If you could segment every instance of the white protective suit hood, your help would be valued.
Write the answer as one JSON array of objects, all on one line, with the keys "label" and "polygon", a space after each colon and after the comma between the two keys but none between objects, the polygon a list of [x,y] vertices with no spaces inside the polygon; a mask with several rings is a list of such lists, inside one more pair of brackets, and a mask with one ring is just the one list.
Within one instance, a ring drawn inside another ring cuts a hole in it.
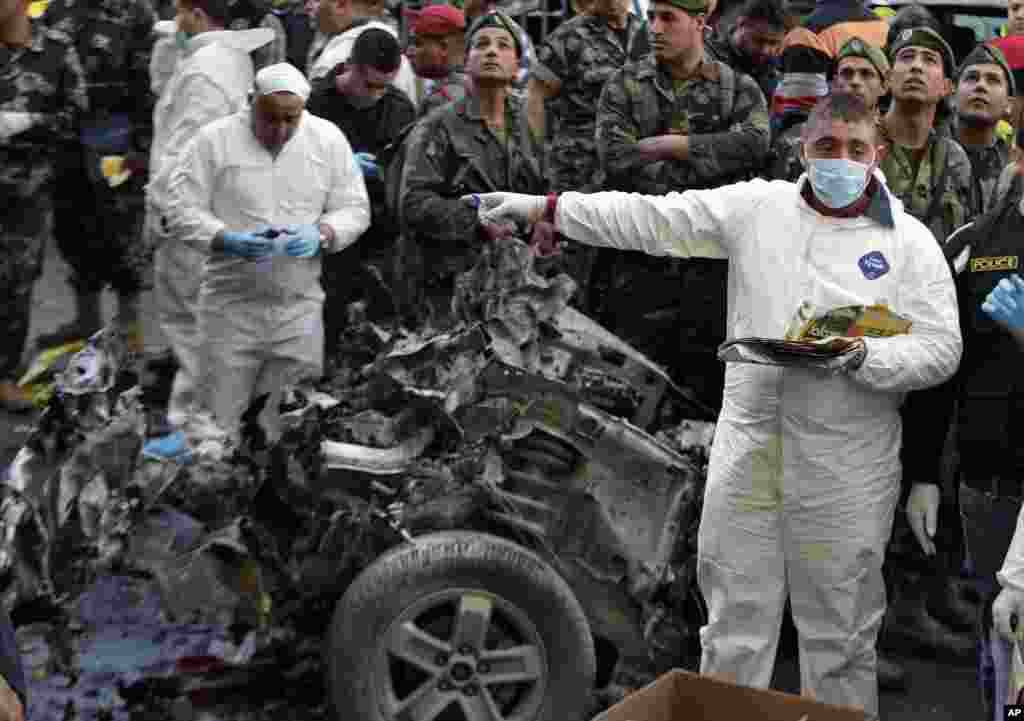
[{"label": "white protective suit hood", "polygon": [[[191,127],[184,135],[178,131],[190,122],[199,126],[236,112],[245,106],[255,73],[250,53],[274,41],[274,32],[266,27],[244,30],[227,30],[211,31],[194,36],[184,52],[175,47],[173,34],[158,41],[165,44],[169,42],[173,53],[173,71],[165,81],[154,114],[154,138],[151,150],[150,169],[150,202],[162,207],[165,203],[166,187],[173,159],[197,128]],[[203,97],[181,97],[181,92],[196,93],[197,84],[203,88]],[[163,25],[164,32],[171,30],[169,26]],[[176,23],[170,22],[176,32]]]},{"label": "white protective suit hood", "polygon": [[155,96],[160,97],[167,83],[172,76],[181,54],[175,43],[175,36],[177,28],[175,21],[171,20],[162,20],[155,23],[154,28],[155,39],[150,62],[150,68],[151,90]]},{"label": "white protective suit hood", "polygon": [[235,49],[251,52],[260,48],[271,42],[275,39],[274,31],[263,27],[244,30],[221,30],[205,32],[195,36],[191,39],[189,47],[185,54],[190,55],[207,46],[216,43]]}]

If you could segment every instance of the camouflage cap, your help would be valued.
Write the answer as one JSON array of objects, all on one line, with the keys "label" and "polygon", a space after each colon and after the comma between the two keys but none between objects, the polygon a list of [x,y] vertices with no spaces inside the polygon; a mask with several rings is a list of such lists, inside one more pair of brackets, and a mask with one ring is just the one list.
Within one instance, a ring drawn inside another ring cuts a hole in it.
[{"label": "camouflage cap", "polygon": [[890,64],[882,49],[858,37],[851,37],[840,49],[835,60],[836,69],[842,60],[849,57],[858,57],[863,58],[870,62],[882,78],[886,79],[890,69]]},{"label": "camouflage cap", "polygon": [[955,71],[955,62],[954,55],[950,47],[940,34],[928,27],[917,27],[903,30],[897,37],[890,47],[889,52],[890,60],[894,60],[899,51],[909,46],[922,47],[938,52],[942,57],[946,76],[952,78]]},{"label": "camouflage cap", "polygon": [[958,71],[957,78],[958,83],[966,68],[974,65],[991,64],[998,65],[1003,71],[1007,79],[1009,96],[1016,95],[1014,78],[1004,53],[998,48],[984,44],[980,44],[965,58]]},{"label": "camouflage cap", "polygon": [[662,3],[670,5],[692,14],[699,14],[708,13],[710,6],[710,0],[652,0],[651,4]]}]

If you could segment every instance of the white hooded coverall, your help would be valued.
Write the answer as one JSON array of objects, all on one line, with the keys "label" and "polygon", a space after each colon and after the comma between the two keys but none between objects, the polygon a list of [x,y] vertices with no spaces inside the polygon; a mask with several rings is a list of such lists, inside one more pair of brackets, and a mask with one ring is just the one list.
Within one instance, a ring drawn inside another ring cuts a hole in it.
[{"label": "white hooded coverall", "polygon": [[294,134],[275,157],[256,139],[251,128],[251,113],[248,109],[202,128],[172,174],[169,217],[180,238],[206,255],[199,299],[199,326],[203,347],[199,363],[205,398],[224,429],[237,435],[239,420],[253,397],[271,393],[264,417],[271,438],[278,434],[278,403],[283,387],[306,377],[319,377],[323,367],[321,256],[302,258],[279,256],[252,259],[211,252],[211,242],[219,231],[252,232],[263,227],[325,223],[335,231],[334,244],[321,252],[338,252],[357,240],[370,224],[370,208],[364,181],[347,139],[334,124],[304,111]]},{"label": "white hooded coverall", "polygon": [[866,338],[867,356],[859,370],[830,376],[813,370],[730,363],[726,371],[724,401],[713,444],[699,535],[698,580],[709,607],[709,623],[701,629],[703,673],[721,674],[742,685],[767,688],[772,676],[785,600],[788,593],[798,631],[802,692],[825,703],[862,708],[870,718],[878,718],[875,644],[886,602],[881,570],[900,487],[900,407],[905,393],[940,383],[953,374],[960,360],[961,342],[954,285],[942,253],[930,232],[889,195],[895,227],[888,228],[868,217],[832,218],[819,214],[799,195],[798,184],[757,180],[713,189],[654,196],[609,192],[587,195],[564,192],[557,203],[556,228],[568,237],[594,245],[643,251],[654,256],[729,258],[728,325],[730,338],[754,336],[780,338],[803,301],[811,301],[819,311],[882,300],[913,323],[910,334],[886,339]]},{"label": "white hooded coverall", "polygon": [[197,330],[197,307],[201,272],[204,254],[168,235],[161,222],[168,210],[170,177],[180,155],[198,130],[211,122],[228,116],[244,108],[254,80],[254,68],[250,52],[273,41],[273,30],[260,28],[241,31],[211,31],[194,36],[184,52],[162,43],[160,57],[160,76],[153,75],[154,84],[166,73],[166,68],[174,63],[170,77],[163,81],[162,91],[154,111],[154,128],[150,162],[151,180],[147,187],[147,229],[156,248],[154,278],[155,294],[161,327],[169,341],[180,366],[174,380],[168,411],[168,420],[177,425],[183,421],[190,405],[196,402],[200,341]]}]

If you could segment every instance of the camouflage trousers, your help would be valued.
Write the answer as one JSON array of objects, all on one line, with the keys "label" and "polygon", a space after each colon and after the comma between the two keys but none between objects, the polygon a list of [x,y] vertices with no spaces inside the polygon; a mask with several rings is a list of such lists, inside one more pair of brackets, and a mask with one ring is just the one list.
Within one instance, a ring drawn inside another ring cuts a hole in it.
[{"label": "camouflage trousers", "polygon": [[63,167],[56,182],[54,204],[54,236],[62,256],[71,268],[69,283],[78,293],[98,293],[109,286],[118,294],[135,295],[150,286],[154,252],[143,231],[145,222],[145,198],[141,179],[132,179],[114,189],[96,182],[82,167]]},{"label": "camouflage trousers", "polygon": [[0,239],[3,245],[0,261],[0,327],[5,331],[5,341],[0,350],[0,381],[13,380],[20,365],[29,329],[33,288],[42,271],[46,239],[52,217],[48,203],[35,199],[23,199],[0,212]]}]

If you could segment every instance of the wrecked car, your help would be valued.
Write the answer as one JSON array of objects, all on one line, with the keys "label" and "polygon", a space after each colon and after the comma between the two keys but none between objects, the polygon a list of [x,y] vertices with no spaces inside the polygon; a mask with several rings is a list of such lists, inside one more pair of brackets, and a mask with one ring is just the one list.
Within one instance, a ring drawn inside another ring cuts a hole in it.
[{"label": "wrecked car", "polygon": [[[352,323],[334,378],[289,389],[282,406],[284,432],[269,440],[258,421],[265,397],[248,409],[237,445],[209,416],[197,412],[184,429],[190,450],[188,460],[149,459],[140,453],[147,412],[136,374],[124,372],[124,355],[114,335],[102,331],[64,371],[38,429],[11,467],[0,508],[0,530],[9,538],[0,573],[7,600],[16,605],[70,596],[98,573],[141,573],[158,586],[169,619],[205,618],[244,629],[285,628],[323,640],[323,671],[334,718],[359,721],[517,719],[532,721],[584,719],[670,667],[694,667],[706,612],[695,581],[696,534],[714,415],[646,358],[567,303],[575,287],[566,275],[540,276],[525,242],[511,238],[495,244],[460,282],[459,324],[444,331]],[[169,696],[181,692],[181,684],[164,684]]]}]

